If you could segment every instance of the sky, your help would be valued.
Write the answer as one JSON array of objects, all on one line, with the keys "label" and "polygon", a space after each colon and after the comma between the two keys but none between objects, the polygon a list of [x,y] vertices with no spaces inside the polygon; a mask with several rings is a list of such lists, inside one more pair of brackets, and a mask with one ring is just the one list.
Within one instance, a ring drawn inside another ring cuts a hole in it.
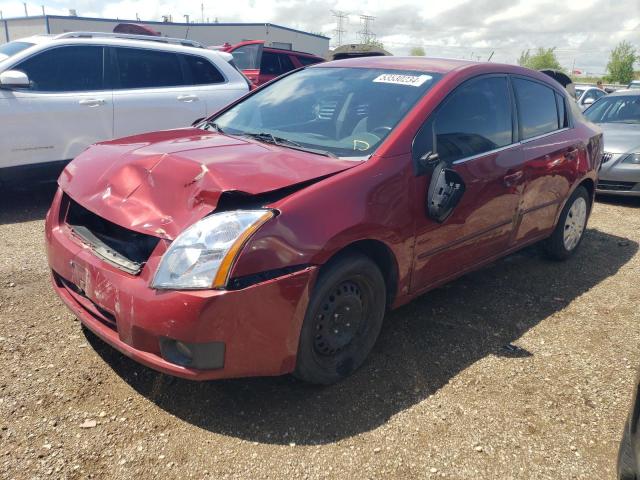
[{"label": "sky", "polygon": [[[577,69],[598,75],[605,72],[610,50],[621,40],[629,40],[640,53],[640,0],[439,0],[362,1],[346,0],[237,0],[224,2],[208,0],[43,0],[26,3],[30,15],[41,14],[43,3],[47,14],[67,14],[69,9],[75,9],[80,16],[135,19],[137,14],[141,20],[160,20],[163,15],[171,14],[174,21],[183,21],[185,13],[198,22],[202,17],[202,4],[205,20],[224,22],[268,22],[321,34],[332,37],[332,47],[336,42],[336,20],[331,11],[347,13],[343,43],[357,42],[362,28],[360,14],[375,16],[370,29],[387,49],[396,55],[407,55],[412,47],[422,46],[428,56],[487,60],[493,51],[492,61],[515,63],[523,50],[541,47],[556,47],[557,58],[566,69]],[[0,0],[0,10],[5,18],[25,15],[22,0]]]}]

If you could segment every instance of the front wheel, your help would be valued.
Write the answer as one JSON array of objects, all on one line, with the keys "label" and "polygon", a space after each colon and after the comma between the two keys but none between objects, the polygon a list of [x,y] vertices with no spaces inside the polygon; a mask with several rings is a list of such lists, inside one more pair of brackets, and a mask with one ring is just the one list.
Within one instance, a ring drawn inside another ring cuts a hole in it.
[{"label": "front wheel", "polygon": [[294,376],[311,383],[322,384],[332,384],[346,377],[362,365],[375,343],[382,325],[386,303],[386,291],[384,279],[378,267],[367,257],[361,254],[351,254],[338,257],[323,267],[310,299],[301,332]]},{"label": "front wheel", "polygon": [[591,199],[587,191],[583,186],[579,186],[573,193],[565,205],[561,213],[557,224],[552,234],[544,243],[545,248],[550,257],[557,260],[563,260],[568,258],[576,251],[582,240],[590,211],[591,205]]}]

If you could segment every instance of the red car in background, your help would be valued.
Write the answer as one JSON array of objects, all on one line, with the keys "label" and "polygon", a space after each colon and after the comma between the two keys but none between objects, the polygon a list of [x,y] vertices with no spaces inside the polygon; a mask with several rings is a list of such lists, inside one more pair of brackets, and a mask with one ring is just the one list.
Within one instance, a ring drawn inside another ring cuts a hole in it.
[{"label": "red car in background", "polygon": [[308,53],[270,47],[265,47],[262,39],[242,42],[235,45],[226,44],[210,48],[232,53],[236,65],[254,85],[258,86],[294,69],[318,63],[325,62],[324,58]]},{"label": "red car in background", "polygon": [[591,209],[602,153],[602,132],[585,118],[563,86],[544,74],[516,66],[418,57],[367,57],[329,62],[292,72],[247,95],[193,128],[148,133],[90,146],[64,169],[46,222],[46,245],[54,290],[87,328],[130,358],[165,373],[195,380],[293,373],[305,381],[326,384],[341,380],[362,365],[377,339],[385,312],[476,268],[533,243],[542,242],[551,257],[562,261],[579,248]]}]

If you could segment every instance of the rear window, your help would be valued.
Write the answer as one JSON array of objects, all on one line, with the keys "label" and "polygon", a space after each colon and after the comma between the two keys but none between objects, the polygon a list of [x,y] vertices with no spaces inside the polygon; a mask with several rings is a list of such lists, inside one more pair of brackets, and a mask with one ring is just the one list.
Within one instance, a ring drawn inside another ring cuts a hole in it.
[{"label": "rear window", "polygon": [[223,83],[225,79],[221,72],[209,61],[205,58],[192,55],[181,55],[185,62],[191,77],[191,84],[196,85],[202,85],[219,83]]},{"label": "rear window", "polygon": [[519,78],[514,78],[513,82],[518,110],[521,139],[527,139],[554,131],[558,129],[559,121],[555,93],[553,89],[545,86],[540,83]]},{"label": "rear window", "polygon": [[144,88],[152,88],[180,86],[185,84],[178,55],[174,53],[143,49],[115,47],[117,58],[117,64],[119,71],[119,88],[123,89]]},{"label": "rear window", "polygon": [[34,44],[26,42],[14,41],[0,45],[0,61],[5,59],[22,51],[34,45]]},{"label": "rear window", "polygon": [[305,66],[310,65],[311,65],[322,62],[323,60],[319,58],[307,57],[302,56],[298,56],[297,58],[300,63]]}]

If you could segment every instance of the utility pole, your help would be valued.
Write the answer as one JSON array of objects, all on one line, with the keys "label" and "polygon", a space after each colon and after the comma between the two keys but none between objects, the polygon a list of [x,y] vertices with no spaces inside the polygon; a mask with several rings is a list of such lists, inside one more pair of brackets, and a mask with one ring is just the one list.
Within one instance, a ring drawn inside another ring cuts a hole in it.
[{"label": "utility pole", "polygon": [[42,11],[42,15],[45,16],[46,16],[45,10],[45,6],[43,5],[41,5]]},{"label": "utility pole", "polygon": [[334,29],[334,33],[336,40],[336,47],[342,46],[343,36],[346,32],[344,26],[346,20],[348,20],[348,17],[346,13],[342,11],[331,10],[332,15],[336,18],[336,28]]},{"label": "utility pole", "polygon": [[358,32],[360,36],[361,43],[366,44],[370,42],[375,39],[375,35],[371,29],[372,24],[375,19],[375,16],[365,15],[360,15],[361,23],[363,28]]},{"label": "utility pole", "polygon": [[201,3],[201,23],[204,23],[204,3]]},{"label": "utility pole", "polygon": [[25,14],[25,16],[28,17],[27,4],[28,3],[24,2],[23,3]]},{"label": "utility pole", "polygon": [[185,19],[185,21],[188,25],[189,21],[189,14],[184,14],[186,15],[183,15]]}]

